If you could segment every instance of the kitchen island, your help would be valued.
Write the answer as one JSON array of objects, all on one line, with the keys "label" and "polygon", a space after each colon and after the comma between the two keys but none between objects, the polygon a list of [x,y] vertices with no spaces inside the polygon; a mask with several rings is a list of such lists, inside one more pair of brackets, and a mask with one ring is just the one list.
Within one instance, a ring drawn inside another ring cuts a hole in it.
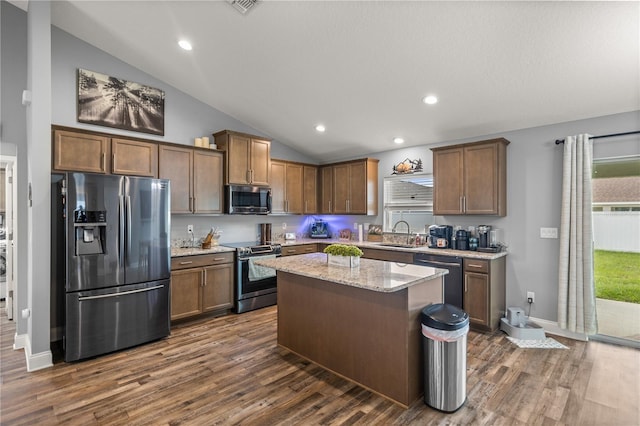
[{"label": "kitchen island", "polygon": [[423,391],[420,315],[421,309],[432,303],[441,303],[443,299],[443,280],[446,270],[401,263],[361,259],[359,268],[352,268],[328,265],[326,253],[314,253],[255,261],[257,265],[277,269],[278,301],[278,345],[403,406],[407,407],[422,395]]}]

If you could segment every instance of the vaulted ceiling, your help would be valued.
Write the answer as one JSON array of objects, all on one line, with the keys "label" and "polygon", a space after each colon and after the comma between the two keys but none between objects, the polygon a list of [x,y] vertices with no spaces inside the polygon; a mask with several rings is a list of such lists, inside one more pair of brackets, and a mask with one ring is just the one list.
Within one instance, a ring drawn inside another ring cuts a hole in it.
[{"label": "vaulted ceiling", "polygon": [[[640,2],[459,2],[405,1],[284,1],[262,0],[244,15],[224,1],[52,1],[53,24],[93,45],[279,141],[322,162],[395,148],[393,137],[404,137],[404,146],[430,144],[640,109]],[[184,37],[194,46],[190,53],[179,48],[177,42]],[[436,105],[424,105],[422,98],[432,93],[440,99]],[[316,124],[326,125],[325,133],[315,132]]]}]

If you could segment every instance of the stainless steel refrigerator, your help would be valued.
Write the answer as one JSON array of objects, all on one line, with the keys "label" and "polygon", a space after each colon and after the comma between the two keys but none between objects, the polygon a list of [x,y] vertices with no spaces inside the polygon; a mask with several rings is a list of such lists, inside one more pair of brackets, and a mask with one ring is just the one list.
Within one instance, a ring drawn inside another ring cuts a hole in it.
[{"label": "stainless steel refrigerator", "polygon": [[64,327],[63,344],[66,361],[73,361],[103,354],[165,337],[170,333],[170,209],[169,180],[107,175],[68,173],[56,185],[60,197],[53,204],[58,206],[52,226],[52,244],[65,252],[57,254],[56,271],[52,271],[52,276],[64,281]]}]

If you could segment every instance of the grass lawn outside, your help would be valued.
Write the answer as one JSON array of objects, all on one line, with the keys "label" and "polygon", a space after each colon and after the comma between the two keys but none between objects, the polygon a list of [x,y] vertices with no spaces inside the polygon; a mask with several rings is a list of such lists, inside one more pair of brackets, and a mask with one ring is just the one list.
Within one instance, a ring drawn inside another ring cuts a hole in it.
[{"label": "grass lawn outside", "polygon": [[600,250],[594,250],[594,274],[596,294],[597,298],[612,300],[631,303],[640,303],[640,253],[619,252]]}]

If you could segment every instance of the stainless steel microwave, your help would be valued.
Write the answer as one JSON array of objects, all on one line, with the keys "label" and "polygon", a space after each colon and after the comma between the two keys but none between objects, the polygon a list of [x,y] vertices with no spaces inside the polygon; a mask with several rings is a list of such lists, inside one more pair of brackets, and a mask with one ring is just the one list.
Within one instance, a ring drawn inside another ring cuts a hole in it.
[{"label": "stainless steel microwave", "polygon": [[225,185],[225,213],[230,214],[267,214],[271,212],[271,200],[272,202],[271,190],[269,187],[234,185]]}]

